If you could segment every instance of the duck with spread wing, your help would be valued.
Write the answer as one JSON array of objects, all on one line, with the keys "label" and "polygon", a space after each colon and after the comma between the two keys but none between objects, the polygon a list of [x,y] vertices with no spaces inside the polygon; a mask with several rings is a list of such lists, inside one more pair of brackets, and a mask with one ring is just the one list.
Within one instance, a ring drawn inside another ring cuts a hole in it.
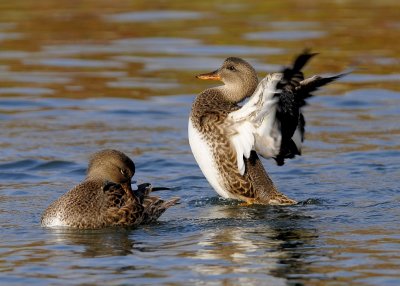
[{"label": "duck with spread wing", "polygon": [[[257,74],[253,67],[243,59],[234,57],[227,58],[219,69],[210,73],[198,75],[198,79],[220,80],[225,84],[205,90],[197,96],[193,104],[189,120],[188,132],[190,145],[195,158],[207,180],[216,191],[222,197],[240,200],[248,204],[287,205],[296,204],[297,202],[278,191],[262,164],[259,155],[265,158],[273,158],[278,165],[283,165],[285,159],[294,157],[301,154],[301,146],[304,138],[305,124],[302,108],[313,91],[341,77],[342,74],[330,77],[313,76],[305,79],[301,70],[315,54],[305,51],[295,59],[292,67],[285,68],[282,72],[269,74],[258,83]],[[242,106],[238,104],[249,98]]]}]

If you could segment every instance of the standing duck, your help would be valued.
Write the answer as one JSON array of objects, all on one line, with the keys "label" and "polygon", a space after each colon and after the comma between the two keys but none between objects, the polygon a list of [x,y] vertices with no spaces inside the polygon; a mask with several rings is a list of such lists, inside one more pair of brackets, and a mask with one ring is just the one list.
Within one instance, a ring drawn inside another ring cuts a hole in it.
[{"label": "standing duck", "polygon": [[[293,66],[285,69],[280,73],[268,74],[258,85],[258,79],[254,68],[243,59],[234,57],[227,58],[219,69],[210,73],[198,75],[198,79],[219,80],[225,84],[205,90],[197,96],[193,104],[189,120],[188,131],[190,145],[195,158],[207,180],[220,196],[226,198],[231,198],[243,201],[247,204],[289,205],[298,203],[278,191],[263,166],[258,155],[267,158],[274,158],[278,165],[283,165],[286,158],[291,158],[301,154],[301,147],[304,137],[305,120],[301,110],[310,94],[320,87],[339,78],[341,75],[330,77],[315,76],[305,79],[301,70],[305,65],[315,54],[305,51],[295,59]],[[250,99],[241,106],[237,105],[246,98]]]},{"label": "standing duck", "polygon": [[83,229],[89,229],[118,226],[136,226],[140,224],[154,222],[168,208],[176,203],[179,199],[175,198],[168,201],[164,201],[158,197],[150,196],[151,188],[150,184],[143,184],[138,186],[138,190],[133,191],[131,187],[131,181],[135,171],[135,165],[131,159],[123,153],[117,150],[107,149],[93,154],[90,160],[85,180],[73,188],[50,205],[43,214],[41,221],[41,225],[45,227],[67,227]]}]

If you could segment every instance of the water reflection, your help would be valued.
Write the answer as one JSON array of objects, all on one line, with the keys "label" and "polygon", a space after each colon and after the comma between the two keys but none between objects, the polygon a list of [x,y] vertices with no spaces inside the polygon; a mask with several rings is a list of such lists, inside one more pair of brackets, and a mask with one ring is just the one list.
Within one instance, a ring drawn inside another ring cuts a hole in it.
[{"label": "water reflection", "polygon": [[[311,256],[317,254],[309,250],[314,248],[319,235],[317,228],[313,227],[313,219],[302,211],[300,207],[281,208],[258,206],[250,207],[214,206],[209,217],[214,215],[218,217],[217,221],[211,220],[215,225],[204,232],[199,240],[200,249],[194,254],[194,258],[202,259],[203,263],[197,264],[194,270],[204,275],[210,275],[215,278],[230,274],[251,278],[254,275],[270,276],[266,279],[276,278],[270,282],[281,284],[288,282],[293,283],[310,273],[309,266]],[[251,279],[246,281],[250,285],[259,285],[259,280],[251,282]],[[213,261],[218,261],[217,265]]]},{"label": "water reflection", "polygon": [[131,229],[113,229],[91,230],[77,230],[65,229],[59,228],[61,229],[46,229],[50,237],[49,242],[50,245],[74,246],[78,249],[83,248],[83,250],[77,251],[82,257],[91,257],[116,256],[124,256],[132,254],[132,251],[134,247],[134,241],[129,236]]}]

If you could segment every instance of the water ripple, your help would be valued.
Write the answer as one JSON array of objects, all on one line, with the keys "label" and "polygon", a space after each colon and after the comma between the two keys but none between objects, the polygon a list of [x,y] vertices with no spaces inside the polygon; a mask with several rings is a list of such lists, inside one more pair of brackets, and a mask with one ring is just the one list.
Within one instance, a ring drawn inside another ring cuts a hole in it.
[{"label": "water ripple", "polygon": [[[400,246],[399,226],[400,114],[398,55],[398,1],[364,1],[362,6],[349,1],[336,1],[299,5],[298,1],[252,2],[185,2],[184,11],[180,1],[116,1],[111,5],[105,1],[86,1],[81,5],[43,0],[37,3],[10,1],[0,7],[3,22],[0,26],[0,131],[0,280],[4,285],[63,285],[76,284],[99,285],[308,285],[399,284]],[[249,61],[262,76],[265,72],[278,71],[306,46],[322,54],[305,67],[306,75],[341,71],[352,65],[361,67],[317,94],[304,109],[307,123],[303,154],[279,167],[272,160],[262,160],[278,190],[301,202],[293,206],[242,206],[238,201],[220,198],[204,178],[191,153],[187,137],[187,122],[194,96],[214,83],[200,83],[193,78],[195,74],[214,70],[228,56],[240,56]],[[84,178],[89,154],[104,148],[120,149],[134,159],[138,169],[133,180],[171,189],[154,193],[164,198],[181,197],[181,203],[166,211],[157,223],[134,228],[85,231],[40,228],[42,210]]]},{"label": "water ripple", "polygon": [[304,39],[309,39],[325,37],[326,33],[322,31],[307,31],[299,30],[297,31],[280,31],[260,32],[256,32],[248,33],[244,35],[244,38],[250,40],[269,40],[280,41],[284,40],[285,41],[296,41]]},{"label": "water ripple", "polygon": [[174,21],[196,19],[204,18],[205,14],[204,13],[189,11],[172,11],[174,10],[162,11],[154,10],[153,11],[127,12],[105,16],[106,21],[119,22],[149,22],[170,21]]}]

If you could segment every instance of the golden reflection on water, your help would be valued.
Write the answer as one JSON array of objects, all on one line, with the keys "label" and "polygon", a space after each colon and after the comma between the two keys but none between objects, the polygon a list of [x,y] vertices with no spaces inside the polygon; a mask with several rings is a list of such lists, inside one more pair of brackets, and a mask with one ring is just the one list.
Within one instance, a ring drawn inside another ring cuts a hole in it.
[{"label": "golden reflection on water", "polygon": [[[193,75],[205,68],[195,66],[206,56],[214,57],[215,67],[229,54],[233,46],[244,47],[238,51],[239,55],[257,62],[280,65],[287,64],[303,47],[311,47],[322,54],[309,68],[309,72],[338,72],[355,65],[361,74],[373,75],[392,74],[400,76],[398,72],[400,49],[396,43],[400,27],[397,15],[399,4],[395,1],[370,2],[366,1],[274,1],[247,3],[237,2],[196,2],[184,3],[180,1],[156,2],[136,1],[71,1],[46,1],[20,1],[1,5],[0,42],[0,96],[21,95],[28,91],[20,88],[30,88],[30,94],[61,97],[127,97],[142,98],[155,95],[198,93],[200,84],[193,79]],[[383,82],[372,79],[366,82],[342,84],[346,90],[359,87],[383,87],[399,91],[398,79]],[[144,39],[148,38],[193,39],[199,42],[190,44],[183,42],[171,43],[165,42],[142,44],[135,42],[124,44],[125,39]],[[158,59],[171,61],[165,68],[148,70],[145,66]],[[183,54],[193,59],[193,64],[187,69],[176,69]],[[227,52],[220,51],[217,47],[227,45]],[[137,57],[127,61],[122,56]],[[270,54],[266,51],[276,49]]]}]

